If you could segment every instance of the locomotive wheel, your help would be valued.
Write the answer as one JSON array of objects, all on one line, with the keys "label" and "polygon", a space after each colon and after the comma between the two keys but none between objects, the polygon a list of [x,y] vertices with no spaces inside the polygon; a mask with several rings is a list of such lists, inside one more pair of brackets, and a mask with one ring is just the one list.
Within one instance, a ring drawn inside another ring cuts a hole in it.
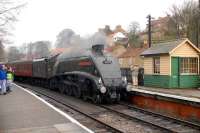
[{"label": "locomotive wheel", "polygon": [[107,99],[107,103],[111,104],[114,103],[119,103],[121,99],[121,95],[119,94],[116,95],[118,96],[114,99],[110,98]]},{"label": "locomotive wheel", "polygon": [[93,102],[96,104],[100,104],[101,103],[101,99],[100,95],[98,95],[94,94],[93,97]]},{"label": "locomotive wheel", "polygon": [[59,89],[60,93],[64,94],[65,92],[65,85],[63,84],[62,83],[59,87]]},{"label": "locomotive wheel", "polygon": [[113,103],[113,98],[112,100],[109,96],[107,99],[106,97],[106,103],[111,104]]},{"label": "locomotive wheel", "polygon": [[50,86],[49,84],[50,88],[49,86],[50,90],[54,90],[54,85],[55,87],[54,82],[53,80],[50,80]]},{"label": "locomotive wheel", "polygon": [[118,103],[121,99],[121,95],[119,94],[117,94],[117,97],[116,102]]},{"label": "locomotive wheel", "polygon": [[87,99],[87,96],[83,96],[83,100],[86,101],[87,101],[88,97]]},{"label": "locomotive wheel", "polygon": [[88,97],[87,90],[88,86],[85,84],[81,84],[81,87],[83,91],[82,92],[82,97],[84,101],[87,101]]},{"label": "locomotive wheel", "polygon": [[73,90],[72,86],[69,85],[66,92],[67,92],[67,95],[72,96],[73,92],[72,88]]},{"label": "locomotive wheel", "polygon": [[78,87],[73,87],[73,92],[75,96],[75,97],[80,98],[81,98],[81,89]]}]

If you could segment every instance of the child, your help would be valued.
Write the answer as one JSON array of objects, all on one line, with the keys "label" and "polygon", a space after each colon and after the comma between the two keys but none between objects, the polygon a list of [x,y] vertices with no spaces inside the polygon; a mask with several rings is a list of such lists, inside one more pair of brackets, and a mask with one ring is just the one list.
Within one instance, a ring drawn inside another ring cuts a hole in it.
[{"label": "child", "polygon": [[11,86],[13,81],[13,77],[12,68],[10,67],[7,72],[7,92],[11,92],[12,90],[12,86]]}]

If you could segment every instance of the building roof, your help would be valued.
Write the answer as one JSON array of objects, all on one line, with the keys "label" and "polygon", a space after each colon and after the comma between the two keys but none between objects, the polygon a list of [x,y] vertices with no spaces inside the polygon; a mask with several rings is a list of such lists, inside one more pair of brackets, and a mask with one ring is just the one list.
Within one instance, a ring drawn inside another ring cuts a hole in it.
[{"label": "building roof", "polygon": [[149,48],[143,52],[142,51],[141,56],[155,55],[162,54],[170,54],[170,52],[171,52],[180,45],[185,44],[183,43],[188,42],[188,44],[190,44],[193,48],[199,52],[200,50],[187,39],[182,39],[180,40],[172,41],[163,43],[155,44],[153,44],[151,48]]},{"label": "building roof", "polygon": [[134,57],[138,56],[146,49],[144,48],[128,48],[127,51],[126,51],[122,54],[118,57],[120,58],[123,58]]}]

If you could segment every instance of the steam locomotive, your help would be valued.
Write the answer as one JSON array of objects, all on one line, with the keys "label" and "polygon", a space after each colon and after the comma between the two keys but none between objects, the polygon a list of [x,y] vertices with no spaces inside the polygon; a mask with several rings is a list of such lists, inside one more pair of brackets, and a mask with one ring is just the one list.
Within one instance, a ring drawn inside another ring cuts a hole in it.
[{"label": "steam locomotive", "polygon": [[127,84],[126,79],[122,77],[119,65],[117,59],[112,56],[108,53],[104,53],[104,45],[99,44],[92,46],[92,48],[87,50],[83,49],[78,49],[70,51],[57,55],[46,58],[38,59],[31,61],[21,61],[13,62],[6,64],[15,68],[15,72],[16,80],[27,82],[36,85],[44,86],[53,90],[58,90],[62,93],[66,93],[68,95],[73,95],[78,98],[83,98],[84,100],[91,99],[95,103],[102,103],[103,101],[110,102],[115,102],[120,100],[121,94],[124,90],[128,88]]}]

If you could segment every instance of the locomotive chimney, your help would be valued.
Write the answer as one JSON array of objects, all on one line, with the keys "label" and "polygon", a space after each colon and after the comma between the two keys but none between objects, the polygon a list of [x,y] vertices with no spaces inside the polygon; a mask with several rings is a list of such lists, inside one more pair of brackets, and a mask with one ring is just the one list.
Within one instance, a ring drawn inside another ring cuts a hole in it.
[{"label": "locomotive chimney", "polygon": [[92,51],[97,54],[101,54],[102,56],[104,49],[104,45],[102,44],[97,44],[92,46]]}]

